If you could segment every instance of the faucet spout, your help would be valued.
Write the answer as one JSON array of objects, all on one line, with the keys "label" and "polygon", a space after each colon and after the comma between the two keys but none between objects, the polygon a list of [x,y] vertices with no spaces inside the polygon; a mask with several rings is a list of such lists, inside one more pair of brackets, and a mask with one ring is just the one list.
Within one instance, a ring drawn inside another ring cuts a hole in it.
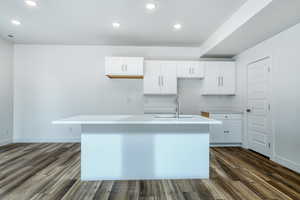
[{"label": "faucet spout", "polygon": [[176,117],[179,118],[180,114],[180,108],[179,101],[179,97],[177,94],[176,101]]}]

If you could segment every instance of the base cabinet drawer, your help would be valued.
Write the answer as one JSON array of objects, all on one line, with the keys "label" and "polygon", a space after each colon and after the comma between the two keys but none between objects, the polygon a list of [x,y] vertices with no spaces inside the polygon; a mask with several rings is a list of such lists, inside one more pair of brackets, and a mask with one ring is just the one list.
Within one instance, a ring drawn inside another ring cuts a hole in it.
[{"label": "base cabinet drawer", "polygon": [[210,126],[210,143],[227,144],[242,143],[242,119],[241,115],[239,118],[235,115],[236,119],[229,116],[228,117],[228,118],[211,118],[222,121],[224,123],[221,125],[214,125]]}]

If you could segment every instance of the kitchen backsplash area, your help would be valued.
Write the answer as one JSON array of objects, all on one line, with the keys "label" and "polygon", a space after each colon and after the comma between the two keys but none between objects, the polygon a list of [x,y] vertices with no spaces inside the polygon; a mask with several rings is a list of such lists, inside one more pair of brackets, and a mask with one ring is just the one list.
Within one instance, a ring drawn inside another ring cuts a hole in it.
[{"label": "kitchen backsplash area", "polygon": [[[202,96],[203,86],[203,81],[196,79],[178,79],[178,92],[180,112],[182,114],[199,114],[203,111],[219,110],[221,111],[225,110],[242,111],[242,105],[238,104],[240,95],[228,96],[217,96],[219,95],[211,96]],[[177,95],[144,95],[144,114],[155,113],[175,113],[177,105],[176,102]]]}]

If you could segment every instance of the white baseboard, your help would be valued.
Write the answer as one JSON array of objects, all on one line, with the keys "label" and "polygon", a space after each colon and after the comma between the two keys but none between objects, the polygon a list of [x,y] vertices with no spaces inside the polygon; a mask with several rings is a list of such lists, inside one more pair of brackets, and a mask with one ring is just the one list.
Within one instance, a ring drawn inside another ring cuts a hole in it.
[{"label": "white baseboard", "polygon": [[273,160],[273,161],[278,163],[286,167],[299,173],[300,173],[300,164],[298,164],[294,162],[289,160],[277,155],[276,154],[272,160]]},{"label": "white baseboard", "polygon": [[0,142],[0,146],[2,146],[13,143],[12,139],[8,138],[10,139],[1,139]]},{"label": "white baseboard", "polygon": [[82,140],[79,138],[23,138],[21,139],[14,139],[13,142],[16,143],[78,143]]},{"label": "white baseboard", "polygon": [[242,147],[242,144],[240,143],[210,143],[210,147]]}]

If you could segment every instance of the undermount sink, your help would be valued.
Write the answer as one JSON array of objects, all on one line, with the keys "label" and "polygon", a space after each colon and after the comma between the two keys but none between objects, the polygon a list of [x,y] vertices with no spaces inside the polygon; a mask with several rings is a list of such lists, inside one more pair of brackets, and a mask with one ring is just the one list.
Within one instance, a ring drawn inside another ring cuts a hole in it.
[{"label": "undermount sink", "polygon": [[155,115],[154,118],[165,119],[177,119],[175,118],[183,119],[194,118],[194,116],[192,115],[179,115],[179,117],[175,115]]}]

